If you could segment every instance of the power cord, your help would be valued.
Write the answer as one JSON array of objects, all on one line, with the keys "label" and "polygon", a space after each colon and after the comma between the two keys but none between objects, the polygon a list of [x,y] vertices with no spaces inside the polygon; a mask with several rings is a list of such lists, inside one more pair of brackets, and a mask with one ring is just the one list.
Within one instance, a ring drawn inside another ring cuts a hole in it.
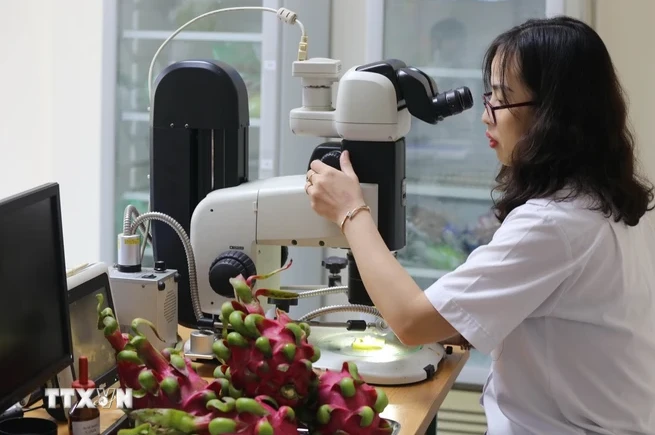
[{"label": "power cord", "polygon": [[19,403],[17,403],[0,414],[0,421],[15,418],[23,417],[26,413],[43,408],[46,406],[43,404],[29,408],[23,406]]},{"label": "power cord", "polygon": [[203,18],[223,12],[245,10],[257,10],[275,13],[281,21],[290,24],[298,24],[301,30],[301,39],[299,45],[297,61],[303,61],[307,59],[307,50],[308,40],[304,26],[301,21],[297,19],[297,14],[289,9],[283,8],[277,9],[252,6],[254,7],[240,7],[224,8],[208,12],[198,16],[192,19],[180,27],[174,32],[163,42],[154,55],[149,68],[148,77],[148,94],[149,102],[152,103],[152,81],[153,71],[156,60],[160,53],[167,44],[184,29],[190,25]]},{"label": "power cord", "polygon": [[21,411],[23,411],[23,413],[27,413],[32,411],[40,409],[45,408],[45,405],[43,404],[29,408],[25,408]]}]

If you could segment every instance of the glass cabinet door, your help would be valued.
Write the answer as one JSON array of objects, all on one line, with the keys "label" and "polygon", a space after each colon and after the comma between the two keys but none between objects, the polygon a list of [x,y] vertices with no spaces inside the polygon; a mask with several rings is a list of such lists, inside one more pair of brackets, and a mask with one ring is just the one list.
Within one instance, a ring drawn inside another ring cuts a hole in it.
[{"label": "glass cabinet door", "polygon": [[496,35],[529,18],[546,16],[546,0],[508,0],[502,1],[454,0],[386,0],[384,4],[383,33],[383,58],[398,58],[424,71],[434,79],[440,92],[467,85],[473,94],[474,107],[432,126],[413,118],[411,132],[406,136],[408,238],[406,247],[397,256],[424,289],[445,273],[461,265],[475,247],[488,243],[499,224],[491,212],[491,191],[499,165],[495,152],[488,147],[485,135],[485,125],[481,122],[483,85],[482,80],[482,63],[485,50]]},{"label": "glass cabinet door", "polygon": [[[141,213],[148,211],[149,193],[149,153],[148,70],[154,54],[162,43],[177,29],[190,20],[206,12],[222,8],[240,6],[262,6],[262,0],[118,0],[118,27],[116,105],[117,109],[115,149],[116,157],[115,180],[115,232],[121,233],[123,211],[128,204],[134,204]],[[153,82],[161,71],[171,63],[191,58],[217,59],[233,65],[244,79],[248,91],[250,111],[249,148],[250,165],[249,170],[250,179],[257,179],[259,175],[261,77],[262,77],[261,45],[263,38],[262,11],[232,11],[218,14],[199,20],[188,27],[169,42],[159,55],[153,71]],[[149,245],[144,258],[144,266],[152,261],[152,253]]]},{"label": "glass cabinet door", "polygon": [[[481,122],[483,85],[482,78],[482,64],[485,51],[490,43],[498,34],[530,18],[546,17],[547,0],[386,0],[380,3],[371,0],[369,23],[377,23],[377,28],[369,29],[369,44],[378,47],[379,53],[371,53],[376,49],[369,49],[369,55],[378,59],[396,58],[429,74],[435,81],[440,92],[467,85],[473,94],[474,104],[472,108],[433,125],[412,118],[412,127],[406,138],[407,182],[407,246],[398,252],[398,258],[421,288],[425,289],[445,274],[463,263],[474,249],[489,242],[499,225],[491,210],[494,180],[499,167],[495,152],[489,148],[485,134],[486,126]],[[491,362],[489,358],[473,350],[457,382],[481,388],[487,376]],[[446,429],[440,422],[440,429]]]}]

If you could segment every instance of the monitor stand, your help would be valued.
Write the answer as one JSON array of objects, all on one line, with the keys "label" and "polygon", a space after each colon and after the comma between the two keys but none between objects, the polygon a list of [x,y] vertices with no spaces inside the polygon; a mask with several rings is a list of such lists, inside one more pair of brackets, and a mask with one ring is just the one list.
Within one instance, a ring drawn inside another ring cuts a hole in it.
[{"label": "monitor stand", "polygon": [[[68,418],[67,411],[64,407],[63,398],[59,396],[55,398],[55,408],[48,407],[46,403],[49,399],[42,393],[44,403],[44,407],[47,413],[58,422],[68,422]],[[60,388],[60,384],[57,376],[56,376],[46,383],[45,388]]]},{"label": "monitor stand", "polygon": [[0,415],[0,421],[6,420],[11,418],[22,417],[24,414],[23,410],[23,406],[19,403],[16,403],[16,404],[12,406],[6,410],[1,414]]},{"label": "monitor stand", "polygon": [[58,426],[56,422],[46,418],[19,416],[21,417],[8,418],[0,421],[0,433],[7,434],[22,434],[45,435],[57,435],[58,431]]}]

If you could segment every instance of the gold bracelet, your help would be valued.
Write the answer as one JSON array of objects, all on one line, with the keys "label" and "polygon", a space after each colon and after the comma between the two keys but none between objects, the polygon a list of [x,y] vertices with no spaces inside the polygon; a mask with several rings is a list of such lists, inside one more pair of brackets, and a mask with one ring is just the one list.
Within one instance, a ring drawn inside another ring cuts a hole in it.
[{"label": "gold bracelet", "polygon": [[340,225],[340,228],[343,235],[344,232],[343,228],[345,224],[348,219],[352,219],[358,213],[363,210],[366,210],[370,212],[370,207],[366,205],[362,205],[362,206],[357,207],[347,213],[343,219]]}]

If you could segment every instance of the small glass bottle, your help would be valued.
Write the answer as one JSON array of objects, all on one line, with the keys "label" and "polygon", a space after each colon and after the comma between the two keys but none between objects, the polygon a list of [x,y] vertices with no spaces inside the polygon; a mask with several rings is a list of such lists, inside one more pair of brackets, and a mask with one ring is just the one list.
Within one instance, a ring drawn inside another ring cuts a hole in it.
[{"label": "small glass bottle", "polygon": [[[77,402],[72,407],[69,412],[68,420],[69,432],[70,435],[100,435],[100,410],[96,407],[77,407],[80,403],[81,398],[76,391]],[[80,355],[78,363],[78,379],[73,382],[72,388],[77,389],[91,389],[95,388],[95,383],[88,378],[88,358]]]}]

